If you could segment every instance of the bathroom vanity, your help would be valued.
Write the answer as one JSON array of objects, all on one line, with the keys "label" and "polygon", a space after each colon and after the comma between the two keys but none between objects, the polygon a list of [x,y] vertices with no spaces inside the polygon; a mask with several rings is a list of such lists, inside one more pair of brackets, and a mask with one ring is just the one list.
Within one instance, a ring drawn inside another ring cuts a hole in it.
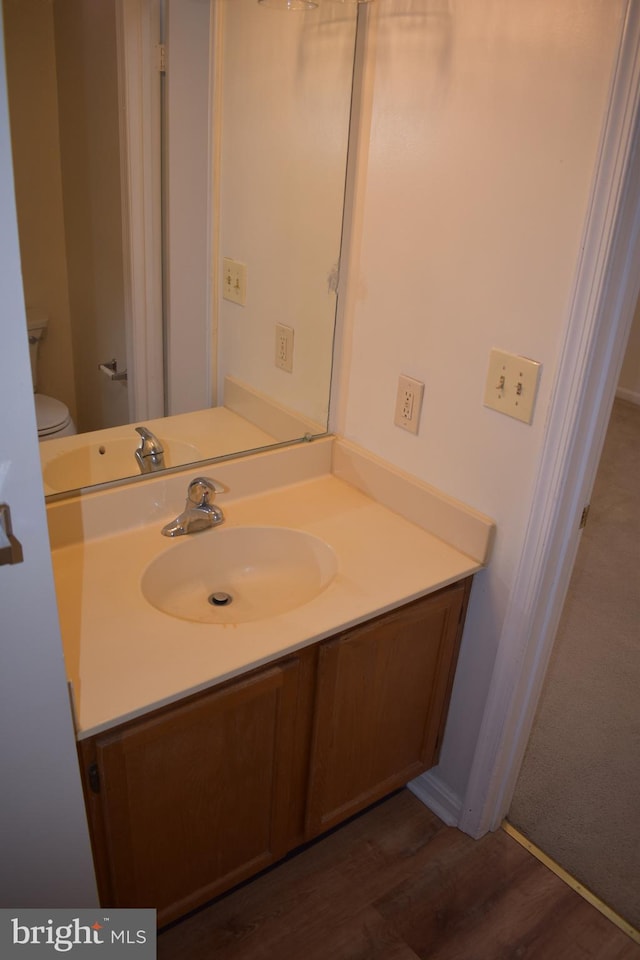
[{"label": "bathroom vanity", "polygon": [[[152,906],[164,925],[251,875],[420,774],[437,762],[473,574],[487,562],[493,533],[492,521],[343,441],[329,438],[213,465],[210,474],[228,492],[215,499],[226,515],[222,527],[174,540],[159,535],[163,525],[183,507],[190,471],[48,505],[52,550],[66,663],[73,694],[79,755],[102,903],[106,906]],[[217,612],[206,603],[212,569],[220,576],[246,554],[248,567],[261,561],[276,578],[256,605]],[[179,607],[171,597],[172,570],[204,584]],[[318,578],[312,595],[293,582],[291,570],[316,564]],[[304,546],[287,569],[288,553]],[[278,608],[271,606],[271,595],[281,592]],[[259,545],[270,545],[260,561]]]},{"label": "bathroom vanity", "polygon": [[349,817],[431,767],[437,760],[471,580],[466,580],[221,685],[80,742],[80,755],[102,904],[116,907],[155,906],[162,926],[276,861],[289,851]]}]

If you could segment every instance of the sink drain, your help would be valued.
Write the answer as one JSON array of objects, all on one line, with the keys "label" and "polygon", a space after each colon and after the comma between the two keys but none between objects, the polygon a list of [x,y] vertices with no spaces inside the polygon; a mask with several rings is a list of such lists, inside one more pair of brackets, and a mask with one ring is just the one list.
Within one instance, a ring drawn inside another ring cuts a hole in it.
[{"label": "sink drain", "polygon": [[216,606],[226,606],[232,603],[233,599],[231,595],[225,592],[214,592],[209,596],[208,601],[211,605]]}]

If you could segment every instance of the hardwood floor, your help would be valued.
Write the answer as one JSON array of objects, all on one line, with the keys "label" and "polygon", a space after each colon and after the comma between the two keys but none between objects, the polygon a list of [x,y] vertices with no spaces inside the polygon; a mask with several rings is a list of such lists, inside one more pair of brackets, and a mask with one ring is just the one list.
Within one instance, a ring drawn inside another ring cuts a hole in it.
[{"label": "hardwood floor", "polygon": [[158,938],[158,960],[350,960],[560,960],[640,960],[640,947],[502,830],[476,841],[445,825],[405,789],[249,883],[163,931]]}]

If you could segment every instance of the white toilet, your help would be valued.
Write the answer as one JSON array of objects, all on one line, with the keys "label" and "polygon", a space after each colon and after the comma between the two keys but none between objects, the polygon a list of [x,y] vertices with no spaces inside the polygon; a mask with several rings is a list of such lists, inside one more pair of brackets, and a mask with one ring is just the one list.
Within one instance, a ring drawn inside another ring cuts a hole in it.
[{"label": "white toilet", "polygon": [[67,436],[75,435],[77,431],[67,406],[59,400],[37,392],[37,366],[38,348],[45,334],[48,324],[48,318],[28,313],[27,318],[32,378],[34,387],[36,416],[39,440],[42,441]]}]

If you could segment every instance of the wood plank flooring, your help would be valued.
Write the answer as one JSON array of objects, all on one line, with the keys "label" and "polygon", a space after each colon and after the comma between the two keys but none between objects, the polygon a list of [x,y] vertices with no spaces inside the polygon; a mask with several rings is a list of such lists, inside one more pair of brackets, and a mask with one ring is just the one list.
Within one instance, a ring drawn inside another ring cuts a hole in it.
[{"label": "wood plank flooring", "polygon": [[640,960],[640,947],[502,830],[475,841],[453,828],[448,828],[405,789],[254,880],[163,931],[158,938],[157,960],[427,960]]}]

